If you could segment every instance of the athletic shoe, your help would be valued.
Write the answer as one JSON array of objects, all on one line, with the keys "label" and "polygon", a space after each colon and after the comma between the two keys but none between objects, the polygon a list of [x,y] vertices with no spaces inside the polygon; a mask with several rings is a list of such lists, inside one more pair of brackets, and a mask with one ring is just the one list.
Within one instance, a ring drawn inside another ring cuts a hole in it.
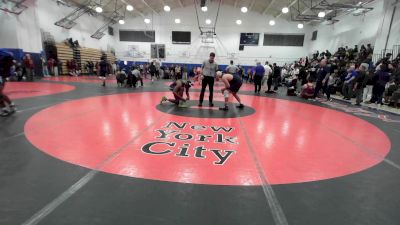
[{"label": "athletic shoe", "polygon": [[200,103],[199,102],[198,107],[202,107],[202,103]]},{"label": "athletic shoe", "polygon": [[211,103],[210,102],[209,107],[214,107],[214,105],[215,104]]},{"label": "athletic shoe", "polygon": [[242,104],[239,105],[235,107],[241,109],[244,108],[244,105]]},{"label": "athletic shoe", "polygon": [[228,106],[224,106],[226,107],[220,107],[219,110],[226,111],[228,111]]},{"label": "athletic shoe", "polygon": [[163,96],[160,102],[160,104],[161,104],[169,99],[165,96]]},{"label": "athletic shoe", "polygon": [[178,106],[180,108],[187,108],[188,106],[185,102],[181,102]]},{"label": "athletic shoe", "polygon": [[7,109],[2,109],[0,115],[0,116],[4,117],[9,115],[10,113],[11,112]]},{"label": "athletic shoe", "polygon": [[16,110],[15,106],[10,105],[9,109],[10,108],[9,110],[9,114],[16,112]]}]

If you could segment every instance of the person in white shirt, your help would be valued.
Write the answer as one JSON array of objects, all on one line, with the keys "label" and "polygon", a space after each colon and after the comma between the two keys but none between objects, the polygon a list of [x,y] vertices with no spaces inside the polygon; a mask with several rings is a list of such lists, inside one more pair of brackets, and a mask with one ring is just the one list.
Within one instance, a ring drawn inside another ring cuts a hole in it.
[{"label": "person in white shirt", "polygon": [[239,69],[236,65],[235,67],[233,60],[231,60],[230,63],[229,67],[228,65],[227,68],[225,70],[227,73],[235,75],[235,73],[236,75]]},{"label": "person in white shirt", "polygon": [[268,61],[267,60],[264,66],[265,72],[264,77],[262,83],[265,87],[264,89],[267,91],[270,90],[270,85],[268,88],[268,80],[272,74],[272,69],[269,65]]},{"label": "person in white shirt", "polygon": [[282,80],[286,77],[287,73],[288,73],[286,68],[284,67],[282,67],[281,74],[281,78]]}]

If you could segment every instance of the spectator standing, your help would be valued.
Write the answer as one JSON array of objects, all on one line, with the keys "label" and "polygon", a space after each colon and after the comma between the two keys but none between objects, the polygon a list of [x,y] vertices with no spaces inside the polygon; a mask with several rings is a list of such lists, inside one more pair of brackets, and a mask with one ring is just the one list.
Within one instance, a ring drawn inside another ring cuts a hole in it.
[{"label": "spectator standing", "polygon": [[229,67],[228,65],[227,68],[224,70],[228,73],[234,75],[236,75],[238,71],[239,70],[237,66],[235,66],[233,60],[231,60],[230,63]]},{"label": "spectator standing", "polygon": [[357,72],[358,74],[354,84],[353,92],[355,92],[356,96],[356,103],[355,105],[359,106],[363,99],[363,91],[366,86],[367,76],[366,77],[366,72],[368,69],[368,64],[364,63],[362,63],[359,67],[358,71]]},{"label": "spectator standing", "polygon": [[314,96],[314,98],[317,97],[320,91],[323,87],[323,82],[328,73],[326,66],[327,62],[327,60],[326,59],[322,59],[320,62],[319,67],[316,72],[316,77],[317,77],[315,89]]},{"label": "spectator standing", "polygon": [[265,74],[264,72],[264,77],[262,83],[267,86],[267,89],[265,93],[267,93],[271,91],[271,88],[272,82],[268,82],[270,78],[271,76],[272,78],[272,73],[273,73],[272,69],[269,65],[269,63],[270,62],[266,61],[264,66]]},{"label": "spectator standing", "polygon": [[389,82],[390,78],[390,76],[388,72],[388,65],[386,64],[381,64],[380,66],[380,70],[377,71],[373,77],[374,84],[372,93],[372,97],[370,101],[370,103],[375,103],[382,104],[382,99],[386,84]]},{"label": "spectator standing", "polygon": [[257,62],[256,68],[255,69],[254,80],[255,90],[255,94],[260,93],[262,80],[264,76],[265,72],[265,70],[263,66],[262,66],[260,62]]},{"label": "spectator standing", "polygon": [[354,93],[353,92],[354,81],[356,80],[358,74],[357,73],[354,66],[350,66],[350,67],[347,72],[347,76],[345,78],[342,90],[343,98],[346,100],[350,100]]}]

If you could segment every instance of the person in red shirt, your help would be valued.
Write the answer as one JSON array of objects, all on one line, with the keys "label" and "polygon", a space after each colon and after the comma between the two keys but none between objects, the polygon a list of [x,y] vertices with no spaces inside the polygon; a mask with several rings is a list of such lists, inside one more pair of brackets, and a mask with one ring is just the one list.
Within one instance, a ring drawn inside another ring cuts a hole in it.
[{"label": "person in red shirt", "polygon": [[26,75],[27,80],[29,81],[33,81],[34,73],[34,63],[30,55],[31,54],[26,54],[24,58],[23,63],[25,69]]},{"label": "person in red shirt", "polygon": [[53,58],[49,58],[48,60],[47,67],[48,65],[48,69],[51,75],[54,75],[54,68],[55,60]]},{"label": "person in red shirt", "polygon": [[300,96],[305,99],[309,99],[314,98],[315,87],[314,86],[313,81],[314,80],[310,79],[309,78],[307,83],[303,85]]}]

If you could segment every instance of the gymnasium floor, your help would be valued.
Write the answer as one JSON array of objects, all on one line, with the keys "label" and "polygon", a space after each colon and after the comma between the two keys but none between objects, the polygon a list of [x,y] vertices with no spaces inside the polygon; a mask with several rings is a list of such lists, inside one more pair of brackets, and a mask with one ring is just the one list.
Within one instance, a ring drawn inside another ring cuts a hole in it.
[{"label": "gymnasium floor", "polygon": [[[119,225],[125,224],[150,225],[266,225],[400,225],[400,117],[336,102],[307,101],[285,95],[283,90],[279,94],[254,96],[252,85],[244,85],[240,93],[246,108],[237,110],[232,104],[228,113],[209,107],[198,108],[199,86],[194,86],[191,91],[190,108],[182,109],[168,103],[158,104],[163,95],[171,96],[167,81],[145,82],[145,86],[134,89],[118,88],[112,79],[104,89],[94,77],[58,77],[31,83],[7,83],[7,91],[16,102],[18,110],[14,115],[0,119],[0,224],[11,225],[15,224],[82,225],[96,224]],[[221,84],[217,84],[214,95],[216,107],[222,106]]]}]

